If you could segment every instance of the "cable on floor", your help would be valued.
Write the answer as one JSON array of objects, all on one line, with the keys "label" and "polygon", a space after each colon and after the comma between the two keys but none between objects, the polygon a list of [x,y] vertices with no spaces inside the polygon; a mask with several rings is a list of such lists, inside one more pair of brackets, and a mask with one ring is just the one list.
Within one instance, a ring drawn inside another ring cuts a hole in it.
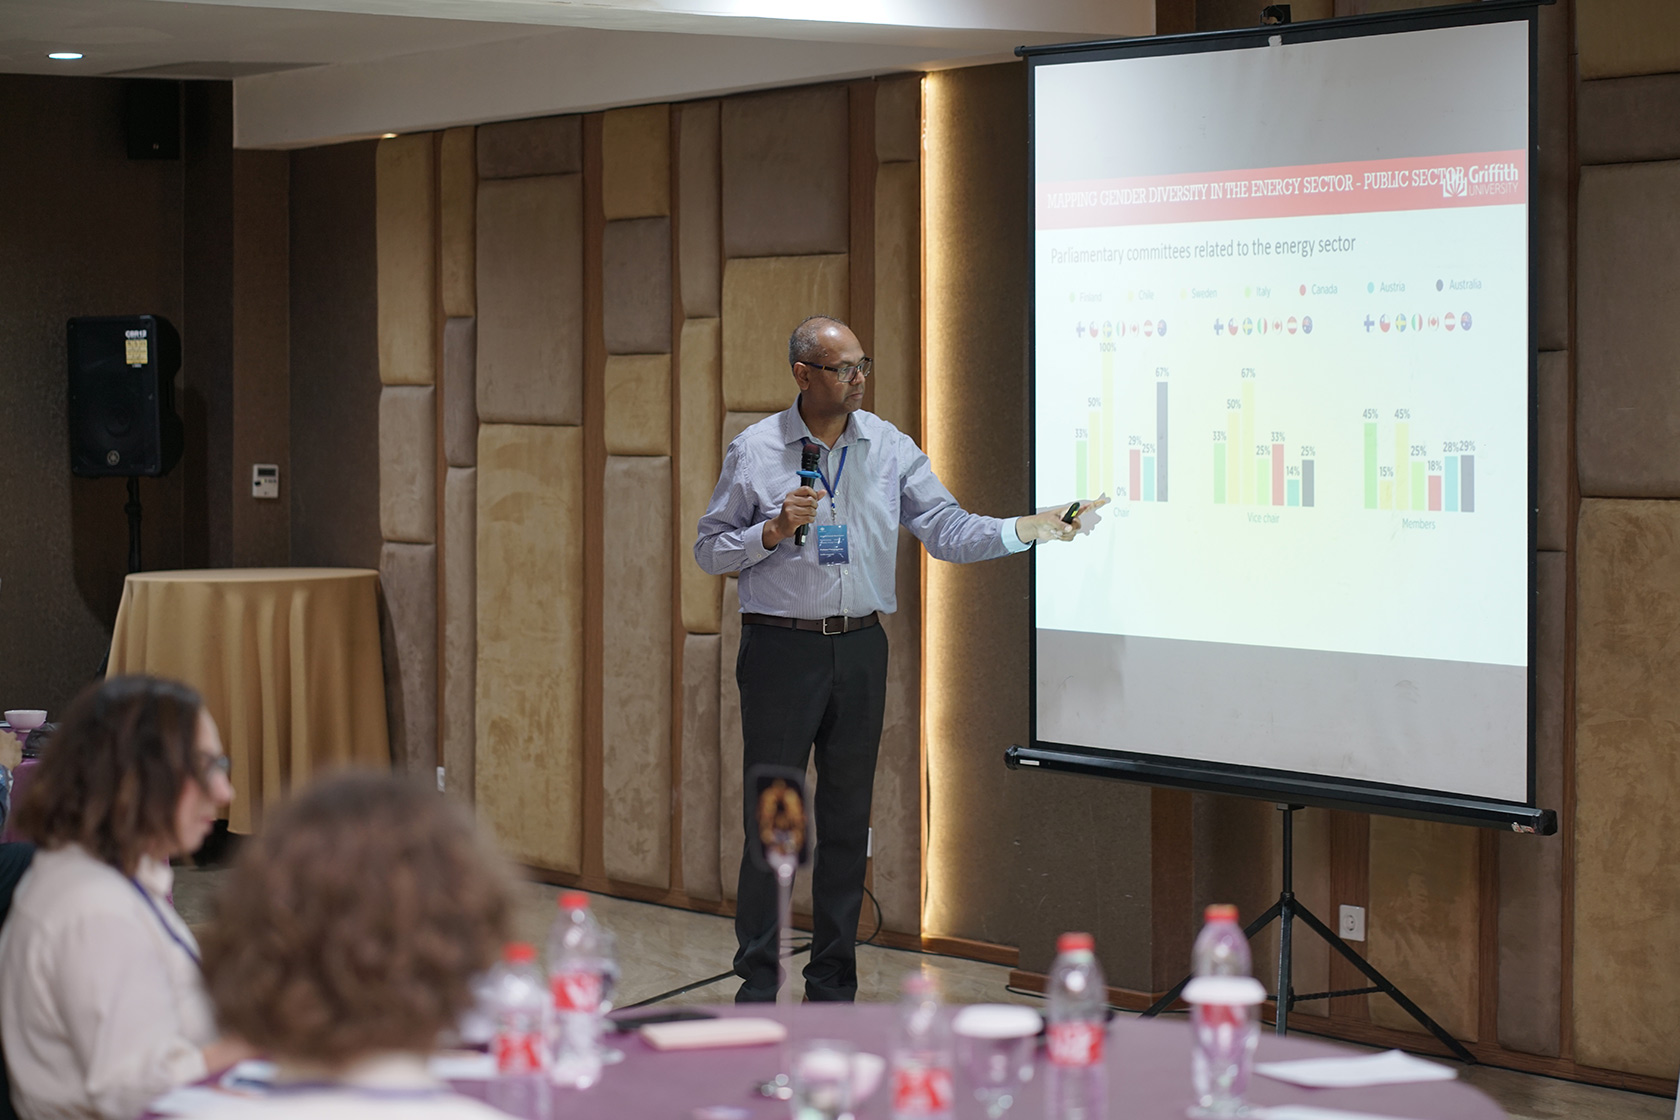
[{"label": "cable on floor", "polygon": [[[732,969],[713,976],[698,980],[625,1006],[624,1010],[645,1007],[736,976],[736,972]],[[811,941],[795,945],[789,954],[790,958],[809,951],[811,947]]]}]

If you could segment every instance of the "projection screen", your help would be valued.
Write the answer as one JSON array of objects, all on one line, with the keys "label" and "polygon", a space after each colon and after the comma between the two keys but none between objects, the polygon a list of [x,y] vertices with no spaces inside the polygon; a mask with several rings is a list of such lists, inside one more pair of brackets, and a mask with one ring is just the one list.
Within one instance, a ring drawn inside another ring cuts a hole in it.
[{"label": "projection screen", "polygon": [[1038,505],[1109,495],[1101,526],[1070,544],[1038,549],[1034,571],[1034,743],[1010,763],[1109,773],[1151,782],[1545,832],[1552,814],[1534,808],[1532,751],[1533,361],[1529,257],[1534,7],[1481,4],[1441,14],[1027,51],[1032,121],[1034,488]]}]

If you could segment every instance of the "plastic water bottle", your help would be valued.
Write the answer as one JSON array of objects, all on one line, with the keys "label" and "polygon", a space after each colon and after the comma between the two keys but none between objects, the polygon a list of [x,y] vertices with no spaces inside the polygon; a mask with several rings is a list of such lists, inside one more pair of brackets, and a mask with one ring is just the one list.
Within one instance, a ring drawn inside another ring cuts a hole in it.
[{"label": "plastic water bottle", "polygon": [[1246,1112],[1246,1092],[1259,1033],[1258,1008],[1265,996],[1264,987],[1252,978],[1250,947],[1238,923],[1236,906],[1212,904],[1205,909],[1205,924],[1193,947],[1194,978],[1184,993],[1190,1003],[1193,1039],[1192,1082],[1195,1099],[1189,1114],[1196,1117],[1234,1117]]},{"label": "plastic water bottle", "polygon": [[1047,1120],[1104,1120],[1107,1113],[1107,1089],[1104,1051],[1107,1023],[1107,990],[1102,970],[1094,955],[1094,939],[1087,933],[1063,933],[1057,941],[1058,954],[1048,978],[1046,1109]]},{"label": "plastic water bottle", "polygon": [[549,999],[530,943],[512,943],[505,947],[502,961],[490,972],[487,986],[494,1018],[494,1031],[490,1047],[497,1071],[489,1087],[489,1104],[513,1115],[528,1117],[546,1116],[549,1087],[545,1076],[547,1047],[544,1035]]},{"label": "plastic water bottle", "polygon": [[548,961],[551,998],[551,1078],[556,1085],[586,1089],[600,1080],[602,1063],[599,1045],[603,968],[600,931],[590,911],[588,896],[579,892],[565,892],[558,898],[559,911],[549,934]]},{"label": "plastic water bottle", "polygon": [[905,976],[902,987],[899,1029],[892,1055],[890,1108],[893,1120],[951,1120],[954,1106],[953,1051],[949,1024],[945,1018],[934,980],[918,970]]}]

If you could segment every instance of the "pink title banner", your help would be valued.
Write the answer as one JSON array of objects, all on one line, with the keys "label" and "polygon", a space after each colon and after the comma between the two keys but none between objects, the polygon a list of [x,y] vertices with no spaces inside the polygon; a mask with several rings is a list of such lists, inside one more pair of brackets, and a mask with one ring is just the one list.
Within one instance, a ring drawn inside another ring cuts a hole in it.
[{"label": "pink title banner", "polygon": [[1260,169],[1041,184],[1037,188],[1036,223],[1039,230],[1253,219],[1495,205],[1524,204],[1528,197],[1527,151],[1519,150]]}]

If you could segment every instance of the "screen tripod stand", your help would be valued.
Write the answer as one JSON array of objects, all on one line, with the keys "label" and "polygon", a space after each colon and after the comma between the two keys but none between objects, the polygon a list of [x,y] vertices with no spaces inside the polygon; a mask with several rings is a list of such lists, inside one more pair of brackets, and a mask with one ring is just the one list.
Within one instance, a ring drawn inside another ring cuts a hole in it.
[{"label": "screen tripod stand", "polygon": [[[1459,1059],[1471,1065],[1477,1061],[1470,1052],[1298,900],[1293,893],[1293,817],[1304,805],[1282,804],[1277,807],[1284,813],[1282,831],[1282,884],[1279,899],[1244,930],[1245,937],[1251,938],[1276,919],[1280,924],[1276,1006],[1276,1034],[1286,1035],[1288,1014],[1295,1004],[1329,998],[1369,994],[1386,994],[1452,1052]],[[1369,987],[1301,994],[1294,993],[1292,982],[1292,924],[1298,918],[1372,982]],[[1158,1015],[1178,999],[1190,978],[1185,978],[1141,1014],[1146,1018]]]}]

